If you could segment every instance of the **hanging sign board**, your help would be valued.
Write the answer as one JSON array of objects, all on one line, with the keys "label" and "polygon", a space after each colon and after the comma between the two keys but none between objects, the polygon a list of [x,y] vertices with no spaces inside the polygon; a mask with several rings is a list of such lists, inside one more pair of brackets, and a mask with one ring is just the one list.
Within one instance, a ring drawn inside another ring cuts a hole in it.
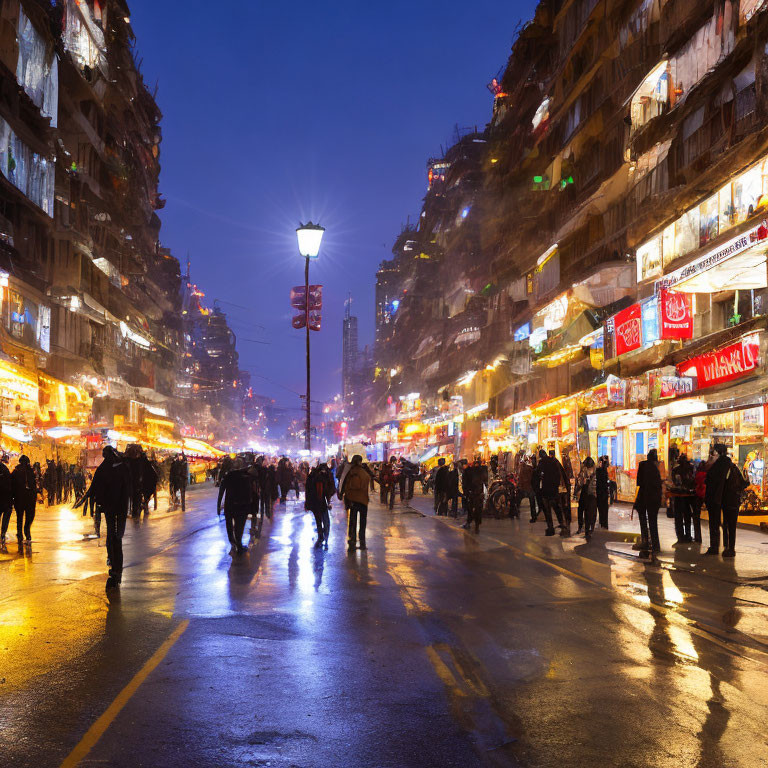
[{"label": "hanging sign board", "polygon": [[690,294],[680,293],[665,289],[662,289],[659,296],[661,327],[661,339],[691,339],[693,335],[693,324],[692,301]]},{"label": "hanging sign board", "polygon": [[714,352],[695,357],[687,362],[678,366],[678,375],[683,376],[689,376],[695,373],[697,380],[697,388],[701,389],[717,385],[737,379],[748,374],[757,368],[759,361],[759,339],[757,335],[751,335]]},{"label": "hanging sign board", "polygon": [[642,342],[641,333],[641,308],[639,304],[634,304],[618,313],[614,317],[614,329],[616,352],[617,355],[622,355],[640,348]]}]

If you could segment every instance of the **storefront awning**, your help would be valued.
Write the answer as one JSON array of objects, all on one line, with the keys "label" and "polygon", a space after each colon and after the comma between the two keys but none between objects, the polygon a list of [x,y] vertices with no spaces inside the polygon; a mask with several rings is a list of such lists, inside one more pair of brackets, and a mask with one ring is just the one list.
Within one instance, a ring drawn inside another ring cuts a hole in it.
[{"label": "storefront awning", "polygon": [[768,284],[766,273],[766,255],[768,230],[763,224],[741,234],[691,263],[669,274],[657,281],[657,290],[665,288],[687,293],[713,293],[734,289],[744,290],[766,288]]}]

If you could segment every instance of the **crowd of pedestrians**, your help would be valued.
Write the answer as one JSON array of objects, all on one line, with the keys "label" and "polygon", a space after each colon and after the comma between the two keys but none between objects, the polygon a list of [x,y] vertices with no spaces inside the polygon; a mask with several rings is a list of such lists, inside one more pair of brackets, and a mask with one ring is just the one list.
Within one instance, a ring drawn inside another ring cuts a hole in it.
[{"label": "crowd of pedestrians", "polygon": [[[504,514],[518,518],[524,502],[530,510],[530,522],[535,524],[542,515],[546,523],[545,536],[571,537],[573,507],[576,506],[577,534],[583,534],[588,541],[597,527],[607,529],[610,504],[616,499],[615,468],[611,467],[608,456],[585,457],[574,471],[575,459],[565,452],[560,460],[554,450],[539,450],[531,453],[521,452],[502,461],[495,455],[487,463],[477,456],[474,461],[460,460],[449,464],[443,457],[425,477],[425,487],[434,489],[434,514],[459,516],[459,503],[466,518],[464,528],[478,530],[485,510],[499,517],[496,498],[505,500]],[[702,542],[701,510],[706,507],[709,519],[709,555],[719,554],[722,528],[723,557],[734,557],[737,521],[747,482],[742,472],[728,457],[726,445],[714,444],[707,460],[694,464],[684,455],[671,453],[672,467],[667,483],[663,481],[657,449],[652,449],[638,465],[633,510],[638,516],[641,538],[635,546],[642,558],[660,550],[658,514],[665,502],[668,514],[675,519],[676,545]]]},{"label": "crowd of pedestrians", "polygon": [[[378,484],[380,504],[392,510],[398,493],[402,504],[413,498],[415,482],[420,478],[424,490],[433,489],[435,515],[465,515],[464,528],[478,532],[485,512],[517,518],[526,503],[533,524],[543,515],[546,536],[571,536],[572,512],[576,508],[577,531],[589,540],[596,527],[608,528],[608,510],[616,495],[615,476],[607,456],[583,459],[576,468],[567,452],[560,460],[553,451],[542,450],[492,457],[487,463],[479,457],[449,463],[442,457],[429,473],[403,457],[369,464],[359,455],[340,460],[293,463],[287,456],[270,458],[247,453],[222,459],[213,474],[218,488],[217,513],[224,517],[231,555],[245,553],[243,537],[249,515],[253,521],[251,532],[257,538],[265,518],[271,519],[275,505],[304,494],[304,508],[314,516],[317,533],[315,548],[328,548],[333,500],[339,498],[347,512],[347,549],[366,549],[367,516],[371,493]],[[157,489],[167,482],[171,509],[180,506],[185,512],[189,469],[184,453],[160,461],[135,443],[121,453],[109,445],[103,449],[103,460],[89,481],[84,468],[49,460],[44,470],[23,454],[11,473],[8,454],[0,456],[0,546],[5,547],[10,518],[15,510],[19,548],[29,544],[37,503],[55,504],[75,499],[75,505],[93,517],[96,535],[100,537],[102,517],[105,521],[109,574],[107,590],[118,588],[122,577],[122,540],[128,518],[149,514],[150,502],[158,510]],[[709,516],[709,544],[706,554],[719,554],[722,531],[723,557],[734,557],[738,510],[747,484],[741,471],[728,457],[725,445],[715,444],[707,461],[693,465],[685,455],[675,455],[668,481],[664,483],[656,449],[651,450],[638,467],[633,508],[639,519],[640,539],[635,546],[645,558],[660,550],[658,514],[666,497],[668,515],[675,517],[676,544],[702,543],[701,511],[705,505]]]}]

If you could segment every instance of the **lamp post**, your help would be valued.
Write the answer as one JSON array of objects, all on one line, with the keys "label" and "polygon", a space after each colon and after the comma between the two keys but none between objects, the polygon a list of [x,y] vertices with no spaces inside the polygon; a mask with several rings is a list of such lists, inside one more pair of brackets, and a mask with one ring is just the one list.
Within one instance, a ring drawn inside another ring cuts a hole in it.
[{"label": "lamp post", "polygon": [[306,225],[301,225],[296,231],[300,255],[305,259],[305,303],[306,351],[306,402],[305,447],[307,451],[311,450],[311,396],[310,333],[310,307],[309,284],[309,264],[311,259],[317,259],[322,239],[325,229],[309,221]]}]

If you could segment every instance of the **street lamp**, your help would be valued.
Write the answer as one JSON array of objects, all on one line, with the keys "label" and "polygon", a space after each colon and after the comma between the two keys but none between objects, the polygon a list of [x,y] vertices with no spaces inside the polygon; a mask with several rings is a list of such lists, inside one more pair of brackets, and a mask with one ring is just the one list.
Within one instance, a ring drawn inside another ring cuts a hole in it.
[{"label": "street lamp", "polygon": [[317,259],[325,228],[309,221],[306,225],[301,225],[296,231],[300,255],[305,259],[305,315],[306,337],[306,402],[305,449],[311,451],[311,387],[310,364],[310,327],[309,264],[311,259]]}]

